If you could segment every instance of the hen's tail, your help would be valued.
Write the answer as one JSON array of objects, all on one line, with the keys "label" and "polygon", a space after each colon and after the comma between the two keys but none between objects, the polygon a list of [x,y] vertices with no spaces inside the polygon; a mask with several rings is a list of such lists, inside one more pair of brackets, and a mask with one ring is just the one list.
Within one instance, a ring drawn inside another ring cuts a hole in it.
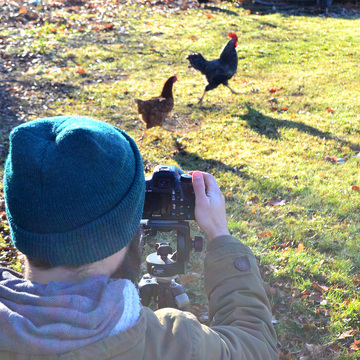
[{"label": "hen's tail", "polygon": [[144,101],[136,98],[135,100],[134,98],[134,100],[137,105],[137,109],[139,114],[143,113],[144,109]]},{"label": "hen's tail", "polygon": [[195,69],[203,73],[204,73],[205,68],[207,61],[203,56],[202,54],[198,53],[192,53],[187,56],[187,58],[191,66]]}]

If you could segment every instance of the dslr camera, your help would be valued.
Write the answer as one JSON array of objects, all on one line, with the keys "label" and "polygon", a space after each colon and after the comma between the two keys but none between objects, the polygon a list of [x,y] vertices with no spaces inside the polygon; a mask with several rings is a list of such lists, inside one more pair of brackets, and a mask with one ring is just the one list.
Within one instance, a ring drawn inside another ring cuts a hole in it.
[{"label": "dslr camera", "polygon": [[189,221],[194,220],[195,196],[192,184],[192,176],[184,173],[181,169],[173,165],[157,165],[150,176],[146,178],[145,202],[141,224],[146,236],[155,236],[159,232],[169,232],[176,231],[176,251],[173,252],[170,242],[158,242],[155,247],[156,252],[149,254],[146,259],[147,274],[144,274],[138,285],[143,306],[148,306],[153,300],[158,308],[171,307],[181,309],[186,307],[189,303],[189,299],[183,288],[177,280],[179,274],[184,274],[189,260],[189,254],[192,249],[202,251],[202,237],[191,239]]},{"label": "dslr camera", "polygon": [[181,169],[173,165],[159,165],[154,168],[153,174],[146,178],[145,202],[142,219],[157,220],[194,220],[195,197],[192,184],[192,176],[184,173]]}]

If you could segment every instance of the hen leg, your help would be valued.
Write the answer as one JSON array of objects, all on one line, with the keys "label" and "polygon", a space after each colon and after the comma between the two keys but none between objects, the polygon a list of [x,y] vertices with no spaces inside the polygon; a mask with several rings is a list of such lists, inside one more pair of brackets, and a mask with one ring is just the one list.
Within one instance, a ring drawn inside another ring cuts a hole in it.
[{"label": "hen leg", "polygon": [[140,140],[140,146],[142,146],[144,137],[145,137],[146,129],[146,128],[145,126],[143,133],[142,134],[138,139],[139,142]]},{"label": "hen leg", "polygon": [[240,95],[242,93],[238,92],[237,92],[230,88],[231,87],[227,84],[224,84],[225,86],[229,88],[231,92],[237,95]]}]

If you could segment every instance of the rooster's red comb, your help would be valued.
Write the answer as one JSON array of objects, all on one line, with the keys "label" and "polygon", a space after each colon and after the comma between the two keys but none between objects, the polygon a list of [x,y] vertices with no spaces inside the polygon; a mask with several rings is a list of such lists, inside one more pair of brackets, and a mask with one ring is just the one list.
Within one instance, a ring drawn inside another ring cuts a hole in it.
[{"label": "rooster's red comb", "polygon": [[230,33],[227,35],[231,38],[235,39],[237,41],[238,40],[238,36],[234,33]]},{"label": "rooster's red comb", "polygon": [[175,72],[174,75],[172,76],[174,76],[177,81],[178,79],[178,78]]}]

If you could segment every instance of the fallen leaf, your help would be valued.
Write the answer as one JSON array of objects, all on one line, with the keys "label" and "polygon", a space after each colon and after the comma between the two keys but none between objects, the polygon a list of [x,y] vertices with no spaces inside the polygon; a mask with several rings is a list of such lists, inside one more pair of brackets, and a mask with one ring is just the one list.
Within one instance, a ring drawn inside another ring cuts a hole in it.
[{"label": "fallen leaf", "polygon": [[282,206],[286,205],[286,201],[281,199],[273,199],[269,200],[270,205],[275,206]]},{"label": "fallen leaf", "polygon": [[299,252],[305,249],[305,247],[303,243],[300,243],[296,249],[296,250],[294,251]]},{"label": "fallen leaf", "polygon": [[279,360],[291,360],[293,359],[291,355],[291,352],[287,352],[285,353],[281,351],[283,350],[279,350]]},{"label": "fallen leaf", "polygon": [[305,344],[307,349],[311,354],[313,358],[319,358],[319,356],[322,352],[324,348],[323,345],[311,344],[307,344],[307,343]]},{"label": "fallen leaf", "polygon": [[114,28],[114,24],[110,23],[105,23],[104,25],[104,29],[105,31],[109,31],[113,29]]},{"label": "fallen leaf", "polygon": [[193,272],[194,273],[189,273],[181,276],[180,279],[180,281],[181,285],[186,286],[192,282],[197,278],[201,277],[201,275]]},{"label": "fallen leaf", "polygon": [[307,299],[309,301],[314,301],[316,303],[323,304],[327,301],[325,300],[324,300],[320,294],[319,294],[314,293],[310,295]]},{"label": "fallen leaf", "polygon": [[322,294],[326,292],[329,288],[325,286],[323,286],[314,281],[312,283],[312,287],[318,291]]},{"label": "fallen leaf", "polygon": [[333,109],[329,108],[327,109],[328,113],[332,113],[335,111]]},{"label": "fallen leaf", "polygon": [[350,329],[352,330],[348,330],[342,333],[338,338],[339,339],[343,339],[354,336],[355,335],[359,333],[359,331],[358,330]]},{"label": "fallen leaf", "polygon": [[24,7],[20,7],[19,12],[19,14],[26,14],[27,13],[27,9]]},{"label": "fallen leaf", "polygon": [[336,163],[338,159],[336,156],[332,156],[326,155],[322,158],[326,161],[330,161],[328,162]]},{"label": "fallen leaf", "polygon": [[270,286],[266,286],[265,289],[265,293],[266,291],[267,296],[271,298],[275,296],[277,291],[276,292],[276,288]]},{"label": "fallen leaf", "polygon": [[269,232],[263,232],[256,235],[259,237],[263,237],[261,238],[266,237],[272,236],[271,235],[271,233]]},{"label": "fallen leaf", "polygon": [[353,187],[352,185],[352,190],[355,191],[359,191],[360,189],[360,187],[355,185]]}]

